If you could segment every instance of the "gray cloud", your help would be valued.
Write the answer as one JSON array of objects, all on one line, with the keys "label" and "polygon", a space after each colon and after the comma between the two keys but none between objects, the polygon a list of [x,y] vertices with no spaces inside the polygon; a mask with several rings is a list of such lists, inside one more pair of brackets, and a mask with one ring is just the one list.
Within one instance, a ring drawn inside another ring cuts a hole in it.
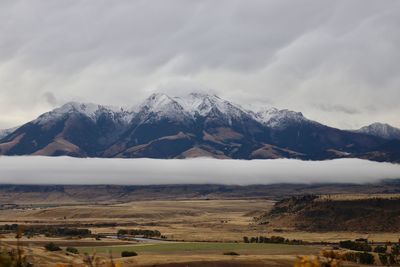
[{"label": "gray cloud", "polygon": [[357,159],[342,159],[326,161],[305,161],[285,159],[271,160],[253,160],[249,161],[241,160],[192,159],[182,160],[136,159],[99,159],[93,158],[83,159],[64,157],[55,157],[25,156],[23,157],[0,157],[0,183],[7,184],[118,184],[140,185],[159,184],[204,184],[209,183],[246,185],[251,184],[296,183],[368,183],[380,181],[381,179],[400,178],[400,165],[374,162]]},{"label": "gray cloud", "polygon": [[333,105],[327,104],[319,104],[315,105],[315,107],[323,111],[327,112],[331,112],[335,113],[335,112],[339,113],[343,113],[351,115],[360,113],[360,111],[352,107],[345,106],[338,104]]},{"label": "gray cloud", "polygon": [[[400,96],[400,54],[397,49],[400,45],[400,2],[396,0],[379,1],[371,0],[338,1],[240,0],[204,1],[182,0],[152,1],[123,1],[113,2],[102,0],[92,2],[81,0],[64,1],[38,0],[7,0],[0,3],[0,128],[15,126],[33,118],[52,107],[52,101],[41,96],[47,93],[56,95],[58,99],[97,102],[102,104],[133,105],[154,90],[164,90],[163,85],[187,84],[186,90],[201,87],[210,88],[223,97],[242,104],[272,102],[279,107],[301,111],[309,117],[338,127],[360,126],[377,120],[400,126],[398,118],[400,107],[397,100]],[[337,108],[323,110],[317,106],[346,107],[360,112],[345,112]],[[376,110],[365,109],[372,105]]]},{"label": "gray cloud", "polygon": [[46,92],[42,95],[45,97],[47,103],[53,106],[56,106],[58,103],[56,98],[54,94],[50,92]]}]

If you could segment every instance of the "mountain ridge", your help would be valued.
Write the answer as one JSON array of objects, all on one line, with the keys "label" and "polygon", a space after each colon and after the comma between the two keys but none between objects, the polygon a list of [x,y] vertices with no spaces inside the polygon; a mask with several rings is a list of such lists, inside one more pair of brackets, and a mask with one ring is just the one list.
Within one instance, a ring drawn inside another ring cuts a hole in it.
[{"label": "mountain ridge", "polygon": [[400,158],[399,152],[400,140],[388,140],[370,133],[342,130],[324,125],[304,117],[302,113],[285,109],[265,108],[253,111],[214,95],[201,93],[191,93],[184,96],[171,96],[161,93],[156,93],[151,95],[140,104],[129,108],[125,108],[86,103],[70,102],[41,115],[36,119],[0,136],[0,155],[40,155],[53,156],[66,155],[78,157],[116,157],[135,158],[139,157],[162,158],[181,158],[203,156],[219,158],[249,159],[260,158],[296,158],[310,160],[316,160],[347,157],[354,157],[382,161],[398,162]]},{"label": "mountain ridge", "polygon": [[369,125],[359,128],[361,129],[355,130],[355,132],[367,134],[380,137],[385,139],[392,140],[400,140],[400,129],[392,126],[386,123],[382,123],[376,122]]}]

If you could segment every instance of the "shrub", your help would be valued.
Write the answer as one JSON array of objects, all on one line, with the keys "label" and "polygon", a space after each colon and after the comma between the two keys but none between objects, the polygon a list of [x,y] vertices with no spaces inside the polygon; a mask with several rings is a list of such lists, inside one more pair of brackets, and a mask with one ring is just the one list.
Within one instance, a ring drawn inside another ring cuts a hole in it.
[{"label": "shrub", "polygon": [[366,252],[356,252],[358,253],[352,252],[348,252],[343,255],[343,259],[347,261],[356,262],[363,264],[374,264],[375,260],[374,255],[370,253]]},{"label": "shrub", "polygon": [[128,257],[137,256],[138,254],[136,252],[132,251],[122,251],[121,253],[121,257]]},{"label": "shrub", "polygon": [[384,254],[379,254],[379,258],[381,263],[381,265],[387,265],[388,263],[388,259],[386,255]]},{"label": "shrub", "polygon": [[339,245],[340,247],[352,250],[359,251],[364,251],[368,252],[372,251],[372,247],[366,243],[355,242],[350,240],[346,240],[348,241],[340,241]]},{"label": "shrub", "polygon": [[78,249],[77,249],[73,247],[68,247],[67,246],[66,251],[73,254],[79,254],[79,253]]},{"label": "shrub", "polygon": [[224,255],[239,256],[240,254],[236,252],[224,252],[223,255]]},{"label": "shrub", "polygon": [[0,247],[0,266],[3,267],[30,267],[34,266],[28,261],[26,256],[23,253],[21,249],[12,249],[10,250],[6,248]]},{"label": "shrub", "polygon": [[121,229],[116,233],[119,235],[134,235],[132,236],[140,235],[146,237],[159,237],[161,236],[161,232],[157,230],[153,230],[133,229]]},{"label": "shrub", "polygon": [[392,265],[398,264],[400,262],[396,261],[396,258],[395,257],[392,253],[391,255],[390,253],[389,257],[388,261],[389,259],[389,264]]},{"label": "shrub", "polygon": [[297,257],[297,260],[294,265],[296,267],[305,267],[312,266],[317,267],[315,266],[324,267],[334,267],[341,266],[337,263],[339,262],[335,259],[331,259],[328,261],[326,261],[318,257],[312,256],[299,256],[301,257]]},{"label": "shrub", "polygon": [[58,251],[62,250],[61,248],[52,242],[49,243],[44,246],[46,250],[51,251]]},{"label": "shrub", "polygon": [[358,253],[360,263],[363,264],[374,264],[375,260],[374,261],[374,256],[372,254],[365,252],[363,253]]},{"label": "shrub", "polygon": [[358,258],[356,253],[352,252],[348,252],[343,255],[343,259],[346,261],[357,262],[357,260]]},{"label": "shrub", "polygon": [[386,253],[387,249],[387,246],[377,246],[374,248],[374,252],[379,253]]},{"label": "shrub", "polygon": [[301,240],[295,240],[297,239],[290,240],[280,236],[274,236],[268,237],[264,236],[254,237],[250,237],[244,236],[243,238],[243,242],[246,243],[277,243],[281,244],[300,245],[305,243],[305,242]]},{"label": "shrub", "polygon": [[323,257],[330,259],[340,259],[343,257],[340,254],[332,250],[323,250],[321,253]]}]

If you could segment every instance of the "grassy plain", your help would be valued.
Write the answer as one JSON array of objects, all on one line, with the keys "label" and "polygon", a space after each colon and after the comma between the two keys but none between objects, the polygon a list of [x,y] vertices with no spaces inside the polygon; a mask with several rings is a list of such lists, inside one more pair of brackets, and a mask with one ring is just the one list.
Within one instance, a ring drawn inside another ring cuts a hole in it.
[{"label": "grassy plain", "polygon": [[133,251],[141,253],[183,253],[192,254],[195,252],[201,252],[206,253],[213,252],[221,254],[224,252],[228,252],[233,251],[242,254],[278,254],[284,252],[289,255],[306,254],[314,254],[318,252],[318,248],[311,246],[302,246],[279,244],[269,244],[247,243],[226,243],[204,242],[176,242],[172,243],[168,242],[169,243],[151,244],[141,244],[135,245],[113,246],[91,247],[80,247],[79,250],[83,253],[90,253],[94,251],[97,253],[109,253],[110,251],[118,254],[123,251]]},{"label": "grassy plain", "polygon": [[[191,200],[169,200],[139,201],[115,204],[70,204],[66,205],[18,207],[0,210],[0,224],[51,225],[68,225],[72,227],[88,228],[95,234],[115,234],[118,229],[144,229],[157,230],[174,242],[153,244],[118,240],[111,238],[102,238],[98,241],[93,238],[52,238],[43,236],[25,237],[21,238],[21,243],[30,250],[39,266],[53,266],[57,263],[68,263],[81,264],[85,252],[90,254],[94,252],[105,262],[109,252],[126,266],[292,266],[298,255],[318,255],[324,245],[303,246],[272,244],[242,244],[243,236],[267,236],[276,235],[291,239],[300,239],[311,242],[336,242],[347,239],[366,238],[376,241],[398,241],[399,233],[333,232],[303,232],[288,228],[273,228],[268,225],[258,225],[254,219],[272,208],[274,201],[267,199],[233,199]],[[43,249],[43,245],[51,241],[63,247],[70,246],[77,247],[81,253],[77,256],[67,255],[63,252],[48,252]],[[120,251],[131,250],[139,253],[138,257],[120,258]],[[15,246],[15,235],[2,235],[0,241]],[[223,256],[223,252],[236,251],[240,256]],[[104,224],[116,224],[108,227]]]}]

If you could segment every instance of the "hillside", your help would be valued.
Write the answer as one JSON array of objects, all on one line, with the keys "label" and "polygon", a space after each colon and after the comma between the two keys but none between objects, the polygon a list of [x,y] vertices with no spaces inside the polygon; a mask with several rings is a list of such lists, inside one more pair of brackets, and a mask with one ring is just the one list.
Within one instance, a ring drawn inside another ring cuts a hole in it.
[{"label": "hillside", "polygon": [[[232,198],[237,199],[260,198],[266,198],[276,200],[281,200],[283,196],[295,196],[301,194],[342,194],[354,196],[360,194],[364,195],[375,194],[400,194],[400,182],[396,180],[392,180],[379,183],[359,185],[355,184],[281,184],[240,186],[236,185],[218,185],[214,184],[195,185],[191,184],[171,185],[148,185],[144,186],[102,185],[0,185],[0,204],[13,204],[50,203],[54,204],[65,203],[90,203],[97,202],[106,203],[125,202],[139,200],[170,199],[227,199]],[[286,201],[282,201],[284,206]]]},{"label": "hillside", "polygon": [[347,199],[323,198],[312,195],[305,195],[291,197],[277,202],[270,211],[259,218],[259,223],[267,224],[271,226],[278,225],[299,230],[310,231],[320,231],[324,232],[335,231],[357,231],[396,232],[400,231],[400,197],[390,198],[361,198]]}]

